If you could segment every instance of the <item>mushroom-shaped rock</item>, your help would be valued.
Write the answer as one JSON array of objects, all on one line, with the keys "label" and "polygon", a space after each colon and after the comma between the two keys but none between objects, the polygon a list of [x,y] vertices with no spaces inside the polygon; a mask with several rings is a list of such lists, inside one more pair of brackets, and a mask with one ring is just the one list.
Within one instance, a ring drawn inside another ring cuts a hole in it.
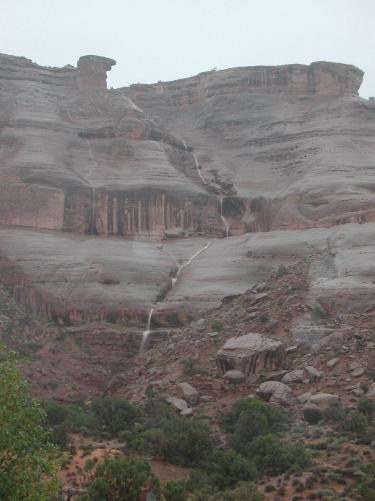
[{"label": "mushroom-shaped rock", "polygon": [[199,401],[199,392],[193,386],[186,382],[183,382],[179,384],[184,400],[191,406],[197,405]]},{"label": "mushroom-shaped rock", "polygon": [[217,354],[216,361],[219,373],[222,377],[228,370],[239,370],[247,376],[255,373],[259,373],[265,370],[271,370],[280,369],[283,365],[286,356],[283,344],[279,341],[269,338],[257,333],[252,333],[238,337],[229,338]]},{"label": "mushroom-shaped rock", "polygon": [[294,397],[292,391],[288,386],[283,383],[276,381],[269,381],[261,384],[256,392],[261,398],[272,403],[284,406],[291,406],[294,402]]},{"label": "mushroom-shaped rock", "polygon": [[77,81],[79,90],[83,91],[98,90],[107,90],[107,71],[110,71],[112,66],[116,64],[115,60],[105,57],[94,55],[87,55],[80,57],[77,63]]}]

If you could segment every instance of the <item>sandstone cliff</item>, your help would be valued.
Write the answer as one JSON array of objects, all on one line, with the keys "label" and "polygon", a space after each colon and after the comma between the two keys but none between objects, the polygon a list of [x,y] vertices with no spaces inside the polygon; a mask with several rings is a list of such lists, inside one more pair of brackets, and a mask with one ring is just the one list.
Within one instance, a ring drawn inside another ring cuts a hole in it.
[{"label": "sandstone cliff", "polygon": [[[122,322],[131,319],[143,324],[152,305],[158,303],[153,320],[161,324],[184,322],[197,312],[217,306],[223,296],[242,292],[281,263],[289,263],[315,253],[327,255],[327,259],[315,258],[311,296],[329,303],[328,308],[344,308],[353,290],[367,298],[372,289],[371,278],[364,284],[361,278],[369,274],[370,262],[360,264],[352,250],[354,239],[372,247],[371,231],[375,213],[373,173],[375,145],[375,104],[357,96],[363,73],[354,66],[323,62],[275,67],[251,67],[207,72],[185,80],[107,90],[106,75],[116,61],[98,56],[82,56],[76,67],[44,68],[24,58],[0,55],[0,280],[12,290],[17,300],[47,318],[68,323],[98,321]],[[341,228],[351,236],[342,242],[334,238]],[[154,242],[168,236],[178,237],[161,245]],[[369,222],[361,228],[343,224]]]}]

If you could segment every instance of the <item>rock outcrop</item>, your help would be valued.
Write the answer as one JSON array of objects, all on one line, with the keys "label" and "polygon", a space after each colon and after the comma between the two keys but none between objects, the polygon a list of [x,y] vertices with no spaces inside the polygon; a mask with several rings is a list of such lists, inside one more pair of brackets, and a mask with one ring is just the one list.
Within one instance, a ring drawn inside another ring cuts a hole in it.
[{"label": "rock outcrop", "polygon": [[247,376],[264,371],[277,369],[281,368],[285,360],[285,351],[282,343],[255,333],[251,333],[246,335],[229,339],[219,351],[216,358],[216,362],[220,376],[230,370],[238,370]]}]

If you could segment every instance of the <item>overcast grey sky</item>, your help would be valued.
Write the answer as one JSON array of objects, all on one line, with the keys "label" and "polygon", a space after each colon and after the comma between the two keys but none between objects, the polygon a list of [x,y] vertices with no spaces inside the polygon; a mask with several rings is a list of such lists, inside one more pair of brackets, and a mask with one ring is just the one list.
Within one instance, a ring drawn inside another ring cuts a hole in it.
[{"label": "overcast grey sky", "polygon": [[75,65],[80,55],[96,54],[114,58],[118,62],[109,75],[109,86],[118,87],[137,82],[167,81],[193,75],[216,67],[220,69],[236,66],[269,65],[292,63],[308,63],[318,60],[324,60],[355,64],[366,72],[360,94],[365,97],[375,95],[375,0],[106,0],[0,0],[0,52],[28,57],[39,64],[52,66]]}]

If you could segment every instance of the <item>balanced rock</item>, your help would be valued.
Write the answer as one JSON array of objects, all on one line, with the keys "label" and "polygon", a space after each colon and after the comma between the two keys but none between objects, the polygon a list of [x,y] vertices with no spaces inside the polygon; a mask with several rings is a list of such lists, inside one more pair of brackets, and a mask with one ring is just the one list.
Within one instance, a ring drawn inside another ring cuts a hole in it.
[{"label": "balanced rock", "polygon": [[216,358],[216,362],[220,376],[231,370],[239,370],[245,374],[245,376],[261,372],[265,370],[276,370],[282,368],[286,356],[283,344],[280,342],[256,333],[252,333],[238,337],[230,338],[219,351]]},{"label": "balanced rock", "polygon": [[191,406],[197,405],[199,401],[199,392],[193,386],[186,382],[183,382],[179,384],[184,400]]}]

